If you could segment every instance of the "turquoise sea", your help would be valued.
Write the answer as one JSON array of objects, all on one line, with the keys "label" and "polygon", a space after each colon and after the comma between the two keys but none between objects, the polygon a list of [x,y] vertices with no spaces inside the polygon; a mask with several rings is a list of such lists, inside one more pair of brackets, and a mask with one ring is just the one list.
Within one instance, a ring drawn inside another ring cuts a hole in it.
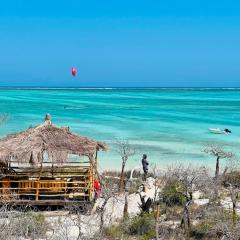
[{"label": "turquoise sea", "polygon": [[[9,119],[0,129],[0,136],[2,137],[8,134],[23,130],[30,126],[39,124],[43,121],[45,113],[50,113],[54,124],[58,126],[69,126],[73,132],[99,140],[104,141],[110,145],[110,150],[106,153],[100,153],[100,167],[106,169],[120,167],[121,160],[115,151],[113,142],[117,139],[127,139],[136,149],[136,155],[129,159],[128,168],[140,165],[141,155],[146,152],[151,163],[157,163],[161,167],[177,162],[204,164],[212,167],[215,160],[205,155],[202,151],[203,147],[210,143],[220,143],[238,154],[240,147],[240,91],[231,89],[127,89],[0,89],[0,114],[9,113]],[[208,127],[230,128],[233,134],[227,135],[217,135],[209,133]]]}]

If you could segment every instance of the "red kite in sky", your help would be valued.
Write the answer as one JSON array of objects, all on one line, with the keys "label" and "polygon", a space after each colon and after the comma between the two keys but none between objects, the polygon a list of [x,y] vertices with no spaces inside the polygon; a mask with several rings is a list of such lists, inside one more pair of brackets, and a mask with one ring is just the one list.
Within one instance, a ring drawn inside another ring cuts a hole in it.
[{"label": "red kite in sky", "polygon": [[74,76],[75,77],[77,73],[77,69],[73,67],[72,68],[72,76]]}]

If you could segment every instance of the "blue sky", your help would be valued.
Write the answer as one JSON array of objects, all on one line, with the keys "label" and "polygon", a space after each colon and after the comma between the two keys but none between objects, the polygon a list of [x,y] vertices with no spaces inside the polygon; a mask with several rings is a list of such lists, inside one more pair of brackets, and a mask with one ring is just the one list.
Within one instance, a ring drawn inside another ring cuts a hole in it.
[{"label": "blue sky", "polygon": [[[174,0],[156,1],[151,0],[93,1],[70,0],[66,1],[44,0],[39,1],[33,0],[6,0],[0,2],[0,85],[5,86],[79,86],[98,87],[102,86],[123,87],[195,87],[199,86],[218,87],[240,86],[240,3],[236,1],[215,0],[185,1]],[[79,72],[76,78],[71,77],[70,71],[72,66],[76,66]]]}]

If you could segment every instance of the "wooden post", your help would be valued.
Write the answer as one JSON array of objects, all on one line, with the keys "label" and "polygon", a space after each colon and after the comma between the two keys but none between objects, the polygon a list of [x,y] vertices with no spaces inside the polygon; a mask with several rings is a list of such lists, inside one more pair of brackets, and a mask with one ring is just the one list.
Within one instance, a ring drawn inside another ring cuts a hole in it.
[{"label": "wooden post", "polygon": [[155,207],[155,230],[156,240],[159,240],[159,224],[160,210],[160,206],[158,203]]},{"label": "wooden post", "polygon": [[90,161],[90,170],[89,174],[90,172],[89,183],[89,195],[90,193],[89,198],[89,199],[91,202],[94,198],[93,199],[94,193],[94,177],[95,179],[94,174],[95,174],[94,172],[92,163]]},{"label": "wooden post", "polygon": [[100,177],[98,173],[96,163],[94,158],[93,155],[90,155],[88,156],[91,164],[93,168],[94,174],[95,172],[97,176],[100,181]]},{"label": "wooden post", "polygon": [[97,169],[97,162],[98,154],[98,150],[96,150],[95,157],[95,165]]},{"label": "wooden post", "polygon": [[37,179],[36,193],[35,200],[38,201],[39,199],[39,195],[40,181],[42,170],[43,159],[41,162],[41,168],[39,174],[38,181]]},{"label": "wooden post", "polygon": [[39,199],[39,187],[40,183],[38,179],[36,187],[37,189],[36,188],[36,193],[35,200],[38,201]]},{"label": "wooden post", "polygon": [[53,161],[52,163],[52,170],[51,168],[52,177],[53,179]]}]

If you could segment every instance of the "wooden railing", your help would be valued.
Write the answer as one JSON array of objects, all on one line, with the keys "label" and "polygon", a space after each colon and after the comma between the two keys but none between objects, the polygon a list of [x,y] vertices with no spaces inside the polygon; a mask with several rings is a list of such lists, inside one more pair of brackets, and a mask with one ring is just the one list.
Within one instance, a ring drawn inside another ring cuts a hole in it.
[{"label": "wooden railing", "polygon": [[12,167],[13,172],[4,174],[0,180],[0,201],[12,201],[16,202],[25,200],[32,201],[46,201],[46,205],[50,201],[72,201],[70,200],[79,201],[90,201],[93,199],[94,191],[94,186],[95,171],[91,164],[87,165],[86,163],[82,166],[48,166],[40,168],[26,167],[18,168],[20,167]]}]

